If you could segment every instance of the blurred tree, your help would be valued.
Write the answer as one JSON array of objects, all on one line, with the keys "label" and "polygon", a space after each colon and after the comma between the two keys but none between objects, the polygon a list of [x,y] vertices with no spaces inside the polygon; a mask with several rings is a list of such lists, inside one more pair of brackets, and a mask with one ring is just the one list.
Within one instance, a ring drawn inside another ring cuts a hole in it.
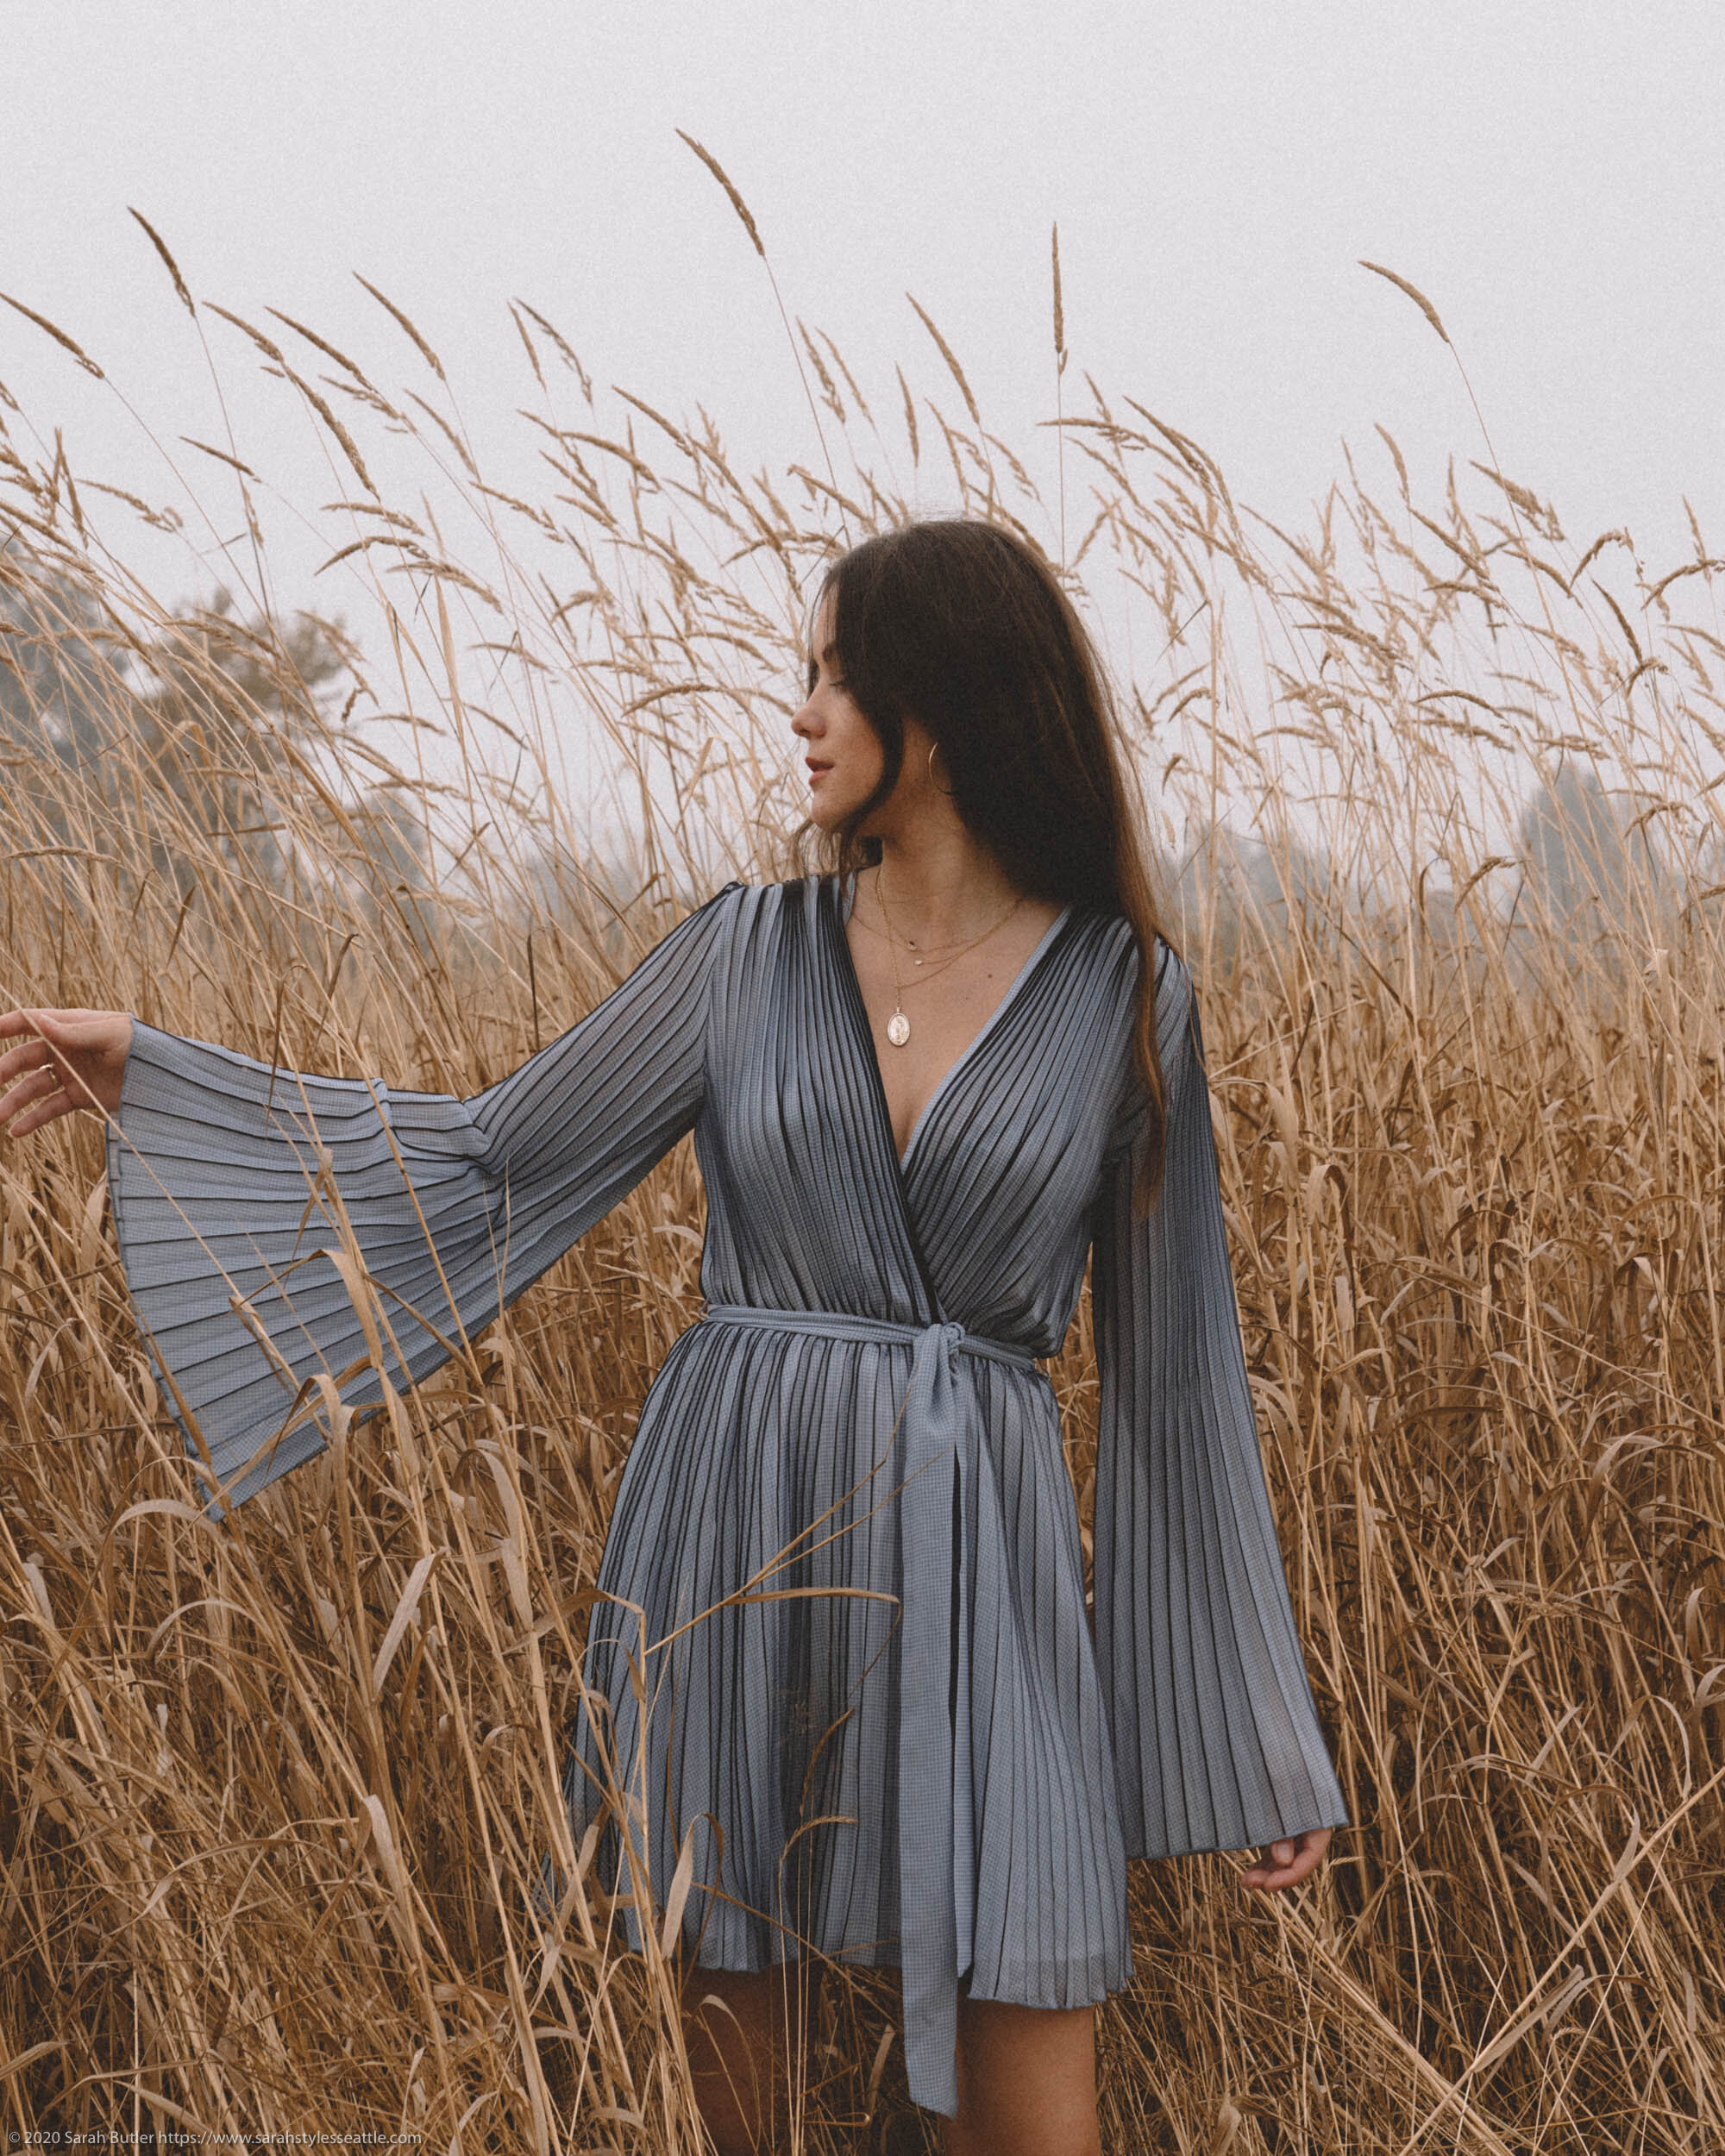
[{"label": "blurred tree", "polygon": [[340,722],[329,713],[331,687],[354,668],[357,657],[341,625],[302,612],[283,625],[236,617],[230,593],[220,591],[208,609],[189,609],[160,625],[147,641],[124,630],[97,593],[45,560],[15,531],[0,527],[0,824],[10,849],[87,843],[118,814],[147,842],[152,872],[170,878],[183,895],[212,855],[277,889],[318,881],[343,855],[350,866],[376,869],[391,888],[425,887],[423,822],[397,787],[374,787],[361,795],[348,823],[361,836],[368,863],[354,863],[352,839],[342,831],[307,775],[316,765],[326,771]]},{"label": "blurred tree", "polygon": [[1333,876],[1330,863],[1289,834],[1278,848],[1218,822],[1189,840],[1183,862],[1160,863],[1164,886],[1170,893],[1172,918],[1182,946],[1208,950],[1225,968],[1236,961],[1245,939],[1280,946],[1289,940],[1291,919],[1298,919],[1305,938],[1322,937],[1333,900]]},{"label": "blurred tree", "polygon": [[174,832],[193,831],[229,865],[244,868],[279,891],[293,881],[294,825],[283,812],[286,797],[304,794],[303,761],[324,741],[329,729],[317,693],[342,674],[352,655],[340,629],[302,613],[283,627],[236,619],[230,595],[223,591],[210,609],[191,611],[173,620],[143,654],[144,684],[118,716],[125,728],[128,758],[148,777],[144,797],[154,799],[153,853],[172,856]]},{"label": "blurred tree", "polygon": [[319,914],[340,923],[343,913],[386,938],[403,933],[424,953],[434,940],[426,824],[420,800],[405,781],[355,789],[337,693],[359,658],[341,627],[302,612],[284,624],[238,619],[229,594],[154,624],[144,636],[115,617],[97,586],[79,580],[0,523],[0,859],[27,880],[7,901],[28,907],[52,930],[65,906],[86,918],[97,905],[91,877],[100,868],[106,896],[134,918],[145,899],[177,924],[200,887],[247,909],[274,950],[304,941],[322,955]]},{"label": "blurred tree", "polygon": [[1545,933],[1563,940],[1577,959],[1590,958],[1616,972],[1622,956],[1636,969],[1646,946],[1662,940],[1679,899],[1672,870],[1653,845],[1635,797],[1608,792],[1595,772],[1565,760],[1528,801],[1519,824],[1519,850],[1526,877],[1521,906],[1534,917],[1525,924],[1527,933]]},{"label": "blurred tree", "polygon": [[114,636],[97,599],[68,576],[41,562],[16,536],[0,529],[0,740],[6,750],[9,799],[39,767],[79,769],[94,766],[109,738],[104,716],[111,705],[112,684],[125,672],[124,642]]}]

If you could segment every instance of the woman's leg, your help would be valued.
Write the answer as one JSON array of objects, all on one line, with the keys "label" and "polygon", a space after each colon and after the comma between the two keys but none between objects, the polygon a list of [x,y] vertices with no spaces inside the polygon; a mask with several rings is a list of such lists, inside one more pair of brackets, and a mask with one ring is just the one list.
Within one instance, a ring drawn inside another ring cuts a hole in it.
[{"label": "woman's leg", "polygon": [[960,1996],[958,2021],[959,2113],[944,2131],[947,2156],[1100,2156],[1101,2145],[1096,2103],[1094,2008],[1046,2010]]},{"label": "woman's leg", "polygon": [[795,1962],[758,1974],[689,1968],[684,1975],[682,1997],[684,2028],[697,2103],[722,2156],[760,2156],[787,2145],[793,2069],[801,2065],[808,2016],[820,1974],[817,1965]]}]

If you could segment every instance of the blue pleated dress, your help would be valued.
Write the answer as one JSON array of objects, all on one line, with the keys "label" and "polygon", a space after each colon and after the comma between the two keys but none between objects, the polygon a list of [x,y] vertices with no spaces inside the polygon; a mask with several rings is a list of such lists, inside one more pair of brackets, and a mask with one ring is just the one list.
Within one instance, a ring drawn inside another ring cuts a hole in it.
[{"label": "blue pleated dress", "polygon": [[[1197,1012],[1184,962],[1158,944],[1157,1008],[1169,1107],[1164,1189],[1147,1219],[1131,1216],[1132,1169],[1148,1112],[1129,1055],[1138,950],[1121,917],[1067,906],[925,1106],[900,1158],[844,924],[853,887],[814,876],[764,887],[732,882],[687,918],[588,1016],[499,1083],[467,1100],[290,1072],[138,1025],[109,1145],[110,1193],[131,1295],[160,1376],[198,1430],[225,1487],[215,1517],[324,1447],[328,1429],[314,1373],[332,1373],[352,1406],[381,1396],[358,1315],[334,1263],[329,1190],[337,1190],[392,1327],[385,1360],[395,1383],[423,1376],[528,1287],[690,1130],[706,1188],[702,1315],[674,1342],[649,1392],[615,1501],[564,1785],[579,1849],[609,1779],[634,1791],[630,1830],[662,1894],[693,1837],[684,1940],[705,1966],[756,1970],[802,1950],[902,1969],[911,2094],[950,2115],[957,1993],[1050,2008],[1095,2002],[1130,1980],[1125,1859],[1251,1846],[1347,1819],[1295,1633],[1254,1425],[1225,1233]],[[1090,1257],[1101,1387],[1092,1627],[1055,1400],[1039,1362],[1061,1349]],[[614,1825],[591,1853],[607,1885],[629,1883]]]}]

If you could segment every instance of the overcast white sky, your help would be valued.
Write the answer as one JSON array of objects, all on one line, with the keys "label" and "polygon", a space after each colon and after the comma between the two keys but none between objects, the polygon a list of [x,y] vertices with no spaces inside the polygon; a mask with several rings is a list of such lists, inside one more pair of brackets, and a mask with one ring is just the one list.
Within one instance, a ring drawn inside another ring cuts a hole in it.
[{"label": "overcast white sky", "polygon": [[[162,231],[196,293],[254,317],[273,303],[402,379],[412,358],[350,276],[358,268],[396,297],[441,349],[468,417],[503,417],[533,388],[504,303],[523,295],[564,329],[599,382],[622,382],[675,412],[702,400],[753,456],[805,454],[806,415],[771,298],[741,227],[673,130],[699,135],[726,165],[757,216],[789,306],[833,334],[869,390],[889,390],[895,360],[932,391],[944,378],[904,295],[914,291],[956,347],[995,431],[1017,441],[1052,409],[1048,228],[1059,219],[1073,366],[1139,399],[1218,454],[1238,496],[1296,524],[1341,465],[1343,438],[1383,469],[1373,421],[1399,435],[1421,486],[1436,490],[1446,454],[1484,454],[1451,358],[1407,300],[1356,266],[1363,255],[1393,266],[1431,295],[1465,358],[1506,470],[1554,499],[1575,541],[1626,521],[1654,564],[1689,554],[1680,497],[1724,540],[1721,132],[1725,8],[1449,0],[1443,6],[1153,0],[1127,5],[850,0],[847,5],[527,0],[0,3],[6,112],[0,288],[62,323],[161,436],[222,436],[203,357],[128,204]],[[155,498],[172,491],[126,412],[27,323],[0,310],[0,377],[46,438],[61,423],[75,467]],[[239,406],[242,444],[295,503],[330,498],[323,455],[279,385],[256,385],[248,348],[216,323],[210,334]]]}]

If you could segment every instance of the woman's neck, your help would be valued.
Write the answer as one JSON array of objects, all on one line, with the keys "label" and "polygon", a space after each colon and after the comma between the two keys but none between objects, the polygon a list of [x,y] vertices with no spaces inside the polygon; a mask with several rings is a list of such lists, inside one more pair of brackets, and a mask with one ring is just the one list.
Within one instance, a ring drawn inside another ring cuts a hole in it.
[{"label": "woman's neck", "polygon": [[925,947],[960,942],[983,931],[1020,896],[992,854],[961,826],[955,830],[922,833],[906,842],[882,837],[881,864],[859,874],[857,890],[867,919],[881,923],[883,901],[895,934]]}]

